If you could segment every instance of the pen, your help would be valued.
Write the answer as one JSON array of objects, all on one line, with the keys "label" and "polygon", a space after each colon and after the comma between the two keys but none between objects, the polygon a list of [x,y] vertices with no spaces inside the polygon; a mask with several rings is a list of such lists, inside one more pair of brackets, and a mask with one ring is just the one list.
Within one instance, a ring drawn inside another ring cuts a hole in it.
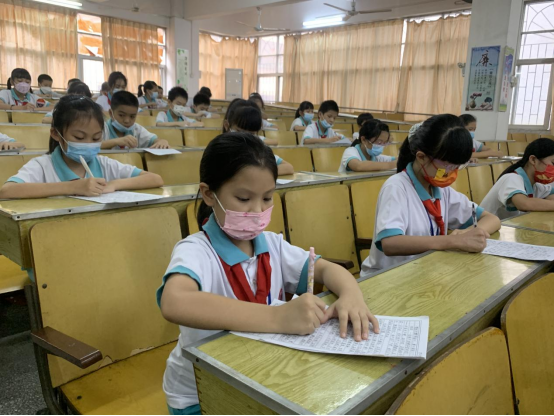
[{"label": "pen", "polygon": [[94,178],[94,176],[91,171],[88,165],[82,156],[80,156],[80,161],[83,166],[84,167],[87,174],[92,178]]},{"label": "pen", "polygon": [[308,270],[307,289],[307,293],[313,294],[314,282],[314,274],[315,256],[315,252],[313,247],[310,247],[309,259]]},{"label": "pen", "polygon": [[477,226],[477,219],[476,214],[475,205],[476,204],[472,203],[472,211],[473,227],[476,228]]}]

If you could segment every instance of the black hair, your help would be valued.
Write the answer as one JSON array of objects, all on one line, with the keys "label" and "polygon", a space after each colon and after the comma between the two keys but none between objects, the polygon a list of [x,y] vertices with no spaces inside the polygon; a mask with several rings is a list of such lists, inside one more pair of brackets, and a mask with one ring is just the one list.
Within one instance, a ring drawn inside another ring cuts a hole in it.
[{"label": "black hair", "polygon": [[517,169],[526,165],[529,160],[530,156],[534,156],[540,160],[550,156],[554,155],[554,140],[547,138],[540,138],[528,144],[526,148],[523,156],[518,162],[511,165],[501,174],[499,178],[506,174],[514,172]]},{"label": "black hair", "polygon": [[303,101],[300,105],[296,111],[295,116],[295,118],[299,118],[300,116],[300,111],[305,111],[310,109],[312,110],[314,109],[314,105],[311,102],[307,101]]},{"label": "black hair", "polygon": [[113,95],[111,101],[111,108],[114,110],[123,105],[139,108],[139,103],[137,97],[131,93],[127,91],[119,91]]},{"label": "black hair", "polygon": [[363,124],[360,130],[358,139],[354,140],[351,146],[351,148],[361,143],[362,137],[371,142],[378,138],[382,132],[388,132],[390,140],[390,134],[388,125],[377,119],[372,119]]},{"label": "black hair", "polygon": [[201,93],[208,96],[210,99],[212,96],[212,94],[210,88],[204,86],[200,88],[199,93]]},{"label": "black hair", "polygon": [[163,92],[164,88],[162,86],[158,85],[158,89],[161,89]]},{"label": "black hair", "polygon": [[48,81],[53,82],[53,79],[47,74],[40,74],[38,77],[38,84],[40,84],[44,81]]},{"label": "black hair", "polygon": [[108,82],[103,82],[101,85],[101,91],[109,91],[109,87]]},{"label": "black hair", "polygon": [[364,123],[370,120],[372,120],[375,118],[369,113],[362,113],[358,115],[357,120],[357,125],[361,127]]},{"label": "black hair", "polygon": [[115,71],[110,74],[107,81],[110,89],[113,89],[116,83],[119,79],[121,79],[125,82],[125,86],[127,86],[127,79],[123,73],[118,71]]},{"label": "black hair", "polygon": [[168,98],[170,101],[174,101],[177,97],[182,97],[186,99],[184,100],[188,100],[188,94],[186,90],[184,88],[176,86],[171,89],[168,94]]},{"label": "black hair", "polygon": [[334,111],[338,113],[339,109],[338,105],[335,101],[331,100],[328,100],[321,103],[318,113],[324,114],[328,112],[329,111]]},{"label": "black hair", "polygon": [[261,112],[259,108],[255,108],[251,106],[237,106],[237,107],[228,121],[230,127],[235,126],[242,130],[249,132],[259,132],[262,128],[262,117]]},{"label": "black hair", "polygon": [[[56,129],[62,136],[69,126],[75,122],[83,119],[87,120],[94,119],[98,122],[102,129],[104,125],[104,118],[102,108],[91,99],[85,96],[71,95],[66,95],[61,98],[54,109],[52,117],[52,128]],[[59,146],[59,142],[50,137],[49,144],[49,155]]]},{"label": "black hair", "polygon": [[454,164],[466,164],[470,159],[472,154],[473,144],[471,136],[458,117],[451,114],[443,114],[433,116],[425,121],[416,131],[413,135],[406,139],[400,148],[397,166],[397,171],[400,172],[404,170],[410,162],[416,161],[416,152],[421,151],[431,158],[437,159]]},{"label": "black hair", "polygon": [[[208,185],[211,191],[216,192],[227,182],[243,169],[251,166],[269,169],[276,182],[278,176],[277,165],[272,150],[257,137],[248,133],[226,133],[218,136],[210,142],[204,151],[200,164],[200,182]],[[197,220],[200,230],[205,220],[212,214],[212,208],[208,206],[202,200],[197,215]]]},{"label": "black hair", "polygon": [[78,78],[73,78],[67,81],[69,82],[67,82],[68,88],[72,83],[77,82],[83,82]]},{"label": "black hair", "polygon": [[262,105],[262,109],[265,109],[265,105],[264,101],[262,97],[259,93],[255,92],[254,92],[250,94],[249,99],[250,100],[258,100],[260,101]]},{"label": "black hair", "polygon": [[194,96],[193,100],[193,104],[196,106],[201,105],[210,105],[210,100],[209,96],[208,96],[203,93],[198,93]]},{"label": "black hair", "polygon": [[[247,107],[258,110],[261,119],[261,112],[256,104],[252,101],[239,98],[235,98],[229,105],[226,112],[222,129],[222,133],[226,133],[228,130],[225,126],[225,122],[226,120],[229,128],[234,124],[243,129],[249,131],[258,131],[261,129],[261,125],[257,130],[251,130],[240,126],[243,125],[251,125],[256,126],[255,124],[247,123],[237,123],[238,117],[237,119],[236,113],[240,108]],[[251,119],[253,115],[249,115],[248,118]],[[242,119],[245,116],[241,116]],[[262,123],[262,121],[259,122]]]},{"label": "black hair", "polygon": [[70,86],[67,91],[67,94],[81,95],[89,98],[93,98],[91,92],[89,88],[85,83],[79,82],[75,82],[70,85]]},{"label": "black hair", "polygon": [[473,115],[469,114],[463,114],[459,116],[459,117],[462,122],[464,127],[467,127],[470,123],[475,122],[477,122],[477,120]]},{"label": "black hair", "polygon": [[[157,88],[157,84],[153,81],[147,81],[143,84],[139,85],[138,90],[138,97],[140,97],[144,95],[146,90],[151,90]],[[143,93],[143,89],[144,87],[144,91]]]},{"label": "black hair", "polygon": [[26,69],[22,68],[15,68],[11,73],[11,77],[8,79],[7,84],[7,89],[11,89],[12,85],[14,85],[14,79],[17,78],[21,78],[30,80],[32,79],[30,74]]},{"label": "black hair", "polygon": [[229,104],[226,111],[222,128],[222,133],[226,133],[228,131],[225,127],[225,121],[227,121],[234,111],[235,106],[239,104],[236,103],[248,101],[241,98],[234,98]]}]

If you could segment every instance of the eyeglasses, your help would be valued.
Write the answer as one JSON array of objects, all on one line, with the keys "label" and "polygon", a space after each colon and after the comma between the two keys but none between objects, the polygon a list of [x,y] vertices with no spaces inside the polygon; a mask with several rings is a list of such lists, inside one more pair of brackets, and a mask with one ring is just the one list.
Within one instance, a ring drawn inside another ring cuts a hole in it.
[{"label": "eyeglasses", "polygon": [[445,170],[447,174],[456,170],[460,170],[464,169],[468,166],[470,162],[469,161],[466,163],[461,165],[449,164],[440,160],[434,158],[431,162],[433,165],[437,170],[441,169]]}]

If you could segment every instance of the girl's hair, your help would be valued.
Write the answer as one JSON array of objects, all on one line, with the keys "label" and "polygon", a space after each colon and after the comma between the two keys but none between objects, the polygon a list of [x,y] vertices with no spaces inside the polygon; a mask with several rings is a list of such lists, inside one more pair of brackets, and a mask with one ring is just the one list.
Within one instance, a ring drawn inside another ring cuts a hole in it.
[{"label": "girl's hair", "polygon": [[92,95],[89,88],[85,83],[79,82],[75,82],[73,83],[72,83],[67,91],[67,94],[80,95],[85,96],[92,99]]},{"label": "girl's hair", "polygon": [[417,129],[413,135],[406,139],[400,149],[397,166],[397,171],[400,172],[404,170],[410,162],[415,161],[417,152],[421,151],[431,158],[440,160],[454,164],[466,164],[470,159],[472,154],[473,144],[470,133],[463,126],[461,121],[457,116],[450,114],[436,115],[428,119]]},{"label": "girl's hair", "polygon": [[[235,119],[235,113],[239,108],[244,107],[249,107],[256,108],[259,110],[256,104],[252,101],[246,100],[240,98],[236,98],[229,104],[223,121],[227,121],[229,128],[231,127],[232,123]],[[223,122],[222,133],[226,133],[228,130]]]},{"label": "girl's hair", "polygon": [[14,83],[14,79],[17,78],[21,78],[25,79],[32,80],[30,73],[25,69],[23,68],[15,68],[11,73],[11,77],[8,79],[7,84],[7,89],[11,89],[12,85],[16,85]]},{"label": "girl's hair", "polygon": [[[62,136],[70,125],[77,121],[95,119],[101,128],[104,126],[104,118],[102,108],[88,97],[76,95],[66,95],[61,98],[54,109],[52,117],[52,127],[56,129]],[[49,144],[49,155],[59,146],[59,142],[50,137]]]},{"label": "girl's hair", "polygon": [[186,100],[188,100],[188,94],[186,90],[181,87],[176,86],[171,89],[168,94],[168,98],[170,101],[174,101],[177,97],[182,97]]},{"label": "girl's hair", "polygon": [[322,103],[319,108],[318,113],[324,114],[329,111],[334,111],[338,113],[339,109],[338,105],[335,101],[331,100],[327,100]]},{"label": "girl's hair", "polygon": [[361,127],[366,121],[372,120],[375,118],[369,113],[363,113],[359,114],[356,121],[357,123],[357,125]]},{"label": "girl's hair", "polygon": [[476,118],[470,114],[463,114],[459,116],[459,117],[462,122],[464,127],[467,127],[470,123],[475,122],[477,122]]},{"label": "girl's hair", "polygon": [[311,102],[307,101],[303,101],[300,105],[296,111],[295,116],[295,118],[299,118],[300,116],[300,111],[305,111],[310,109],[312,110],[314,109],[314,105]]},{"label": "girl's hair", "polygon": [[517,163],[513,164],[506,169],[500,176],[501,177],[506,174],[514,172],[517,169],[526,165],[532,155],[539,159],[539,160],[554,155],[554,140],[546,138],[540,138],[528,144],[526,148],[523,156]]},{"label": "girl's hair", "polygon": [[[231,117],[228,119],[229,127],[235,126],[242,130],[249,132],[259,132],[262,128],[262,117],[260,109],[256,107],[245,105],[243,106],[237,106]],[[252,103],[254,106],[256,105]]]},{"label": "girl's hair", "polygon": [[47,74],[40,74],[38,77],[38,84],[40,84],[45,81],[48,81],[53,82],[53,79]]},{"label": "girl's hair", "polygon": [[210,106],[211,101],[209,96],[203,93],[200,93],[200,92],[196,94],[193,99],[193,103],[195,106],[202,105],[206,105]]},{"label": "girl's hair", "polygon": [[210,99],[212,96],[212,94],[210,88],[204,86],[200,88],[199,93],[201,93],[208,96]]},{"label": "girl's hair", "polygon": [[[146,90],[151,90],[157,88],[157,84],[153,81],[147,81],[143,84],[139,85],[138,90],[138,92],[137,96],[140,97],[144,95]],[[143,93],[143,89],[144,87],[144,91]]]},{"label": "girl's hair", "polygon": [[384,123],[377,119],[367,121],[365,124],[363,124],[359,132],[359,137],[353,141],[351,147],[353,147],[361,143],[361,138],[363,137],[367,140],[371,142],[379,137],[382,132],[387,132],[390,139],[390,134],[388,125]]},{"label": "girl's hair", "polygon": [[125,85],[127,85],[127,79],[123,73],[118,71],[115,71],[110,74],[108,78],[108,84],[110,89],[114,89],[113,88],[118,80],[121,79],[125,82]]},{"label": "girl's hair", "polygon": [[[209,143],[203,154],[200,165],[200,182],[208,185],[211,191],[216,192],[228,181],[232,179],[235,175],[243,169],[251,166],[269,169],[276,182],[277,179],[277,166],[274,155],[271,149],[262,142],[259,138],[247,133],[226,133],[218,136]],[[208,206],[202,201],[198,210],[197,217],[198,224],[201,230],[204,222],[212,213],[212,208]]]},{"label": "girl's hair", "polygon": [[83,82],[78,78],[73,78],[67,81],[68,89],[70,85],[75,82]]},{"label": "girl's hair", "polygon": [[250,100],[258,100],[260,101],[262,105],[262,109],[265,109],[265,105],[264,101],[262,97],[259,93],[255,92],[254,92],[250,94],[249,99]]}]

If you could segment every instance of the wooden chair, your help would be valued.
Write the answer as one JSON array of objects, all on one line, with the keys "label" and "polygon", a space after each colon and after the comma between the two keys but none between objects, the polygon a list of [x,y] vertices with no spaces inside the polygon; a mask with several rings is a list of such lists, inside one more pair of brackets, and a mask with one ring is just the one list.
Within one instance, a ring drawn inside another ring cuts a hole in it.
[{"label": "wooden chair", "polygon": [[404,121],[404,114],[396,113],[385,113],[384,117],[383,118],[387,120],[402,121]]},{"label": "wooden chair", "polygon": [[42,123],[43,118],[45,117],[45,113],[25,112],[16,111],[12,113],[12,123],[17,124],[31,124]]},{"label": "wooden chair", "polygon": [[520,152],[525,152],[526,146],[527,148],[528,143],[526,142],[516,141],[518,142],[513,142],[507,143],[509,155],[512,156],[518,156]]},{"label": "wooden chair", "polygon": [[179,185],[191,183],[199,183],[200,179],[199,173],[200,163],[204,151],[187,151],[177,155],[158,156],[147,153],[145,155],[145,162],[147,171],[159,174],[164,179],[164,185]]},{"label": "wooden chair", "polygon": [[353,124],[351,123],[335,123],[333,126],[333,130],[337,130],[341,131],[342,130],[344,135],[351,138],[353,133]]},{"label": "wooden chair", "polygon": [[544,138],[548,138],[552,140],[554,140],[554,135],[550,134],[542,134],[541,137]]},{"label": "wooden chair", "polygon": [[21,155],[5,155],[0,157],[0,184],[4,184],[9,178],[13,176],[24,166],[26,162],[25,158]]},{"label": "wooden chair", "polygon": [[30,283],[30,280],[26,271],[23,271],[20,266],[5,257],[0,255],[0,294],[9,293],[23,289],[25,285]]},{"label": "wooden chair", "polygon": [[183,134],[183,130],[179,129],[171,128],[149,128],[148,130],[152,133],[157,135],[159,139],[167,140],[170,146],[175,147],[180,147],[184,146]]},{"label": "wooden chair", "polygon": [[184,132],[184,138],[185,146],[190,147],[205,147],[216,137],[221,134],[221,130],[209,129],[185,129]]},{"label": "wooden chair", "polygon": [[279,131],[287,131],[286,125],[284,121],[281,119],[268,119],[267,121],[274,125],[273,129],[274,128],[275,128]]},{"label": "wooden chair", "polygon": [[492,187],[493,185],[493,180],[492,173],[490,165],[484,165],[480,166],[473,166],[467,168],[469,178],[469,182],[472,196],[471,200],[478,204],[480,204]]},{"label": "wooden chair", "polygon": [[500,176],[507,168],[511,166],[511,162],[504,162],[500,163],[496,163],[491,165],[494,183],[496,183],[496,182]]},{"label": "wooden chair", "polygon": [[465,195],[469,199],[471,200],[471,193],[468,174],[468,168],[461,170],[459,170],[457,178],[455,182],[450,186],[455,190]]},{"label": "wooden chair", "polygon": [[297,140],[297,136],[296,132],[288,131],[278,131],[268,130],[264,132],[264,136],[268,139],[278,139],[278,146],[298,146]]},{"label": "wooden chair", "polygon": [[292,117],[286,116],[281,116],[277,118],[285,123],[285,129],[288,131],[290,131],[291,125],[295,118],[293,115]]},{"label": "wooden chair", "polygon": [[10,119],[8,113],[5,111],[0,111],[0,123],[9,123],[10,121]]},{"label": "wooden chair", "polygon": [[526,140],[529,143],[534,141],[541,137],[542,136],[538,134],[526,133],[525,132]]},{"label": "wooden chair", "polygon": [[340,166],[343,154],[346,148],[342,147],[330,147],[326,148],[312,148],[312,154],[314,165],[314,170],[317,172],[337,172]]},{"label": "wooden chair", "polygon": [[470,339],[446,352],[420,373],[399,396],[386,414],[390,415],[455,414],[514,414],[514,405],[512,395],[509,359],[504,334],[497,328],[488,328]]},{"label": "wooden chair", "polygon": [[352,183],[350,187],[353,214],[356,233],[356,245],[369,247],[373,238],[377,203],[378,197],[382,186],[389,177],[377,177],[365,181]]},{"label": "wooden chair", "polygon": [[4,125],[0,127],[0,132],[9,136],[25,145],[27,149],[39,149],[43,150],[48,149],[50,136],[50,126],[46,125],[38,126]]},{"label": "wooden chair", "polygon": [[312,155],[309,148],[297,147],[295,148],[277,148],[273,149],[274,153],[276,154],[284,160],[293,165],[295,172],[304,171],[313,171]]},{"label": "wooden chair", "polygon": [[289,239],[290,243],[308,251],[311,246],[315,248],[316,253],[331,261],[338,263],[353,273],[360,272],[355,248],[354,233],[351,217],[351,213],[349,191],[347,185],[335,185],[308,189],[293,190],[285,193],[285,206]]},{"label": "wooden chair", "polygon": [[204,127],[205,128],[209,128],[220,129],[220,131],[221,131],[223,124],[223,117],[219,118],[202,118],[201,122],[203,123]]},{"label": "wooden chair", "polygon": [[497,144],[499,150],[503,156],[509,156],[508,143],[506,142],[501,142]]},{"label": "wooden chair", "polygon": [[516,141],[517,142],[527,142],[526,135],[525,133],[511,133],[511,139]]},{"label": "wooden chair", "polygon": [[554,414],[554,326],[552,322],[554,311],[552,300],[554,296],[554,274],[547,274],[515,293],[505,306],[501,315],[501,326],[507,337],[517,406],[520,414]]},{"label": "wooden chair", "polygon": [[69,407],[75,414],[167,414],[166,400],[162,388],[162,381],[168,355],[174,347],[179,332],[177,326],[164,320],[156,303],[155,294],[168,265],[174,245],[181,239],[179,219],[176,210],[171,206],[81,217],[65,217],[59,220],[37,224],[31,229],[30,237],[35,269],[36,285],[28,286],[27,294],[30,299],[32,336],[44,398],[52,414],[67,413]]},{"label": "wooden chair", "polygon": [[143,159],[141,153],[135,152],[127,152],[123,153],[104,153],[100,155],[105,156],[118,161],[121,163],[131,165],[136,167],[140,169],[144,169]]},{"label": "wooden chair", "polygon": [[390,131],[399,130],[399,125],[395,123],[385,123],[389,128]]},{"label": "wooden chair", "polygon": [[150,127],[155,127],[156,125],[156,118],[155,116],[145,115],[138,115],[136,119],[136,123],[142,126],[147,128]]},{"label": "wooden chair", "polygon": [[402,132],[400,132],[390,131],[391,139],[391,141],[402,144],[404,142],[408,135],[408,133]]},{"label": "wooden chair", "polygon": [[399,144],[390,144],[386,146],[385,146],[383,151],[383,155],[392,156],[398,159],[399,151],[401,145]]}]

